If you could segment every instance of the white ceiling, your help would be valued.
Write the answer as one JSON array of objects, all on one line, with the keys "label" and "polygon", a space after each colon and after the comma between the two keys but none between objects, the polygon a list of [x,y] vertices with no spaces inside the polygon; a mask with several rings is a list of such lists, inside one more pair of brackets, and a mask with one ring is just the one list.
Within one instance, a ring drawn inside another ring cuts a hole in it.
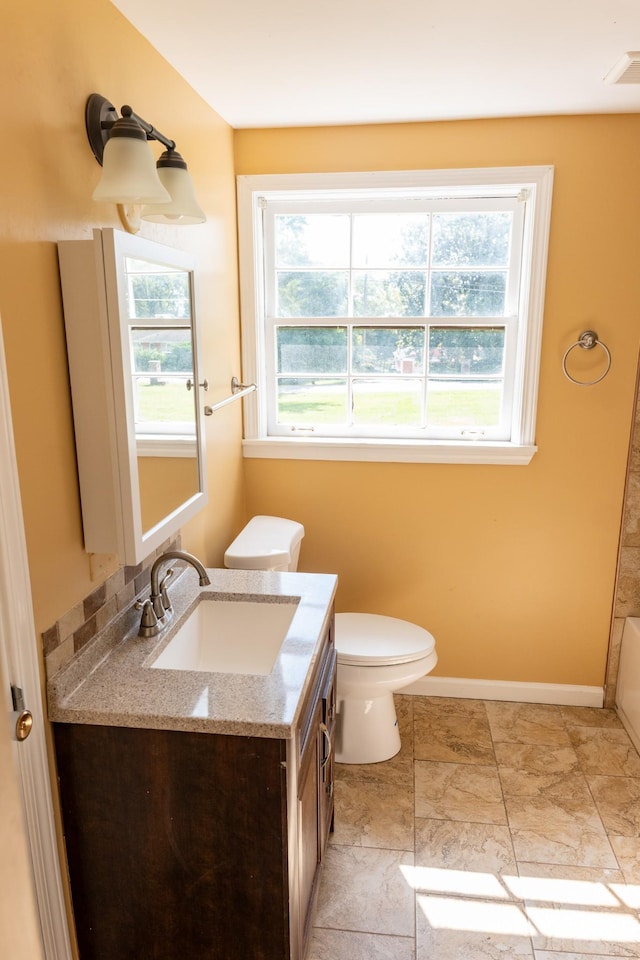
[{"label": "white ceiling", "polygon": [[129,20],[227,122],[235,128],[391,122],[534,115],[640,112],[640,84],[608,85],[603,79],[627,51],[640,51],[640,0],[404,0],[111,0]]}]

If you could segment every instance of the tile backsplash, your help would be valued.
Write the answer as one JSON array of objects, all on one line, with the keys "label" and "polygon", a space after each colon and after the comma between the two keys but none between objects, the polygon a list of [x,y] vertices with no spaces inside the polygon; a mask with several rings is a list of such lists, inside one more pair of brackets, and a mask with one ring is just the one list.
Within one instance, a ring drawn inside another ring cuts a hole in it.
[{"label": "tile backsplash", "polygon": [[50,678],[105,626],[132,603],[138,595],[149,587],[150,568],[157,557],[166,551],[181,548],[181,536],[167,541],[137,566],[122,566],[42,634],[43,648],[47,677]]}]

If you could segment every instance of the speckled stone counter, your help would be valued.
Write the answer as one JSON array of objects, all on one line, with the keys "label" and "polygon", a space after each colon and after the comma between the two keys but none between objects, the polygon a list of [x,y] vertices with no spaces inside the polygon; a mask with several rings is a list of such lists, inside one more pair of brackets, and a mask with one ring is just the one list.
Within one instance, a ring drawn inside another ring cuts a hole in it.
[{"label": "speckled stone counter", "polygon": [[[56,722],[104,725],[285,738],[292,735],[322,639],[331,616],[337,583],[335,575],[208,569],[211,586],[199,587],[197,573],[189,566],[168,589],[175,613],[171,622],[157,637],[139,638],[140,612],[132,607],[116,618],[49,680],[47,691],[49,720]],[[289,630],[270,674],[216,673],[154,668],[150,667],[199,601],[264,599],[264,602],[280,602],[284,598],[299,600]]]}]

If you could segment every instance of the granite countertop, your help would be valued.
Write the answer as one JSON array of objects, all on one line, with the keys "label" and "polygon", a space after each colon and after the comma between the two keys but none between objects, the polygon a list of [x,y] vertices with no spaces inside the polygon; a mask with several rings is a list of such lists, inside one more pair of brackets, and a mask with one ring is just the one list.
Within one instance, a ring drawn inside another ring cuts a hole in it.
[{"label": "granite countertop", "polygon": [[[173,621],[158,635],[147,639],[137,636],[141,613],[132,606],[115,619],[49,680],[47,687],[48,711],[50,721],[285,738],[291,737],[310,681],[310,676],[331,614],[337,583],[336,575],[208,569],[211,585],[199,588],[197,572],[188,566],[168,590],[174,609]],[[270,674],[220,673],[151,668],[152,664],[199,601],[259,599],[274,603],[287,598],[299,600],[292,621]]]}]

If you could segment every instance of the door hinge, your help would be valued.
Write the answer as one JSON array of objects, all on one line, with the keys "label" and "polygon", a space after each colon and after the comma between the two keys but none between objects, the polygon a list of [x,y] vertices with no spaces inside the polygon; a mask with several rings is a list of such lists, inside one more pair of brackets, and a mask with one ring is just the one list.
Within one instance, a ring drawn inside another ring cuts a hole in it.
[{"label": "door hinge", "polygon": [[11,690],[13,709],[16,713],[25,710],[23,689],[11,683]]}]

